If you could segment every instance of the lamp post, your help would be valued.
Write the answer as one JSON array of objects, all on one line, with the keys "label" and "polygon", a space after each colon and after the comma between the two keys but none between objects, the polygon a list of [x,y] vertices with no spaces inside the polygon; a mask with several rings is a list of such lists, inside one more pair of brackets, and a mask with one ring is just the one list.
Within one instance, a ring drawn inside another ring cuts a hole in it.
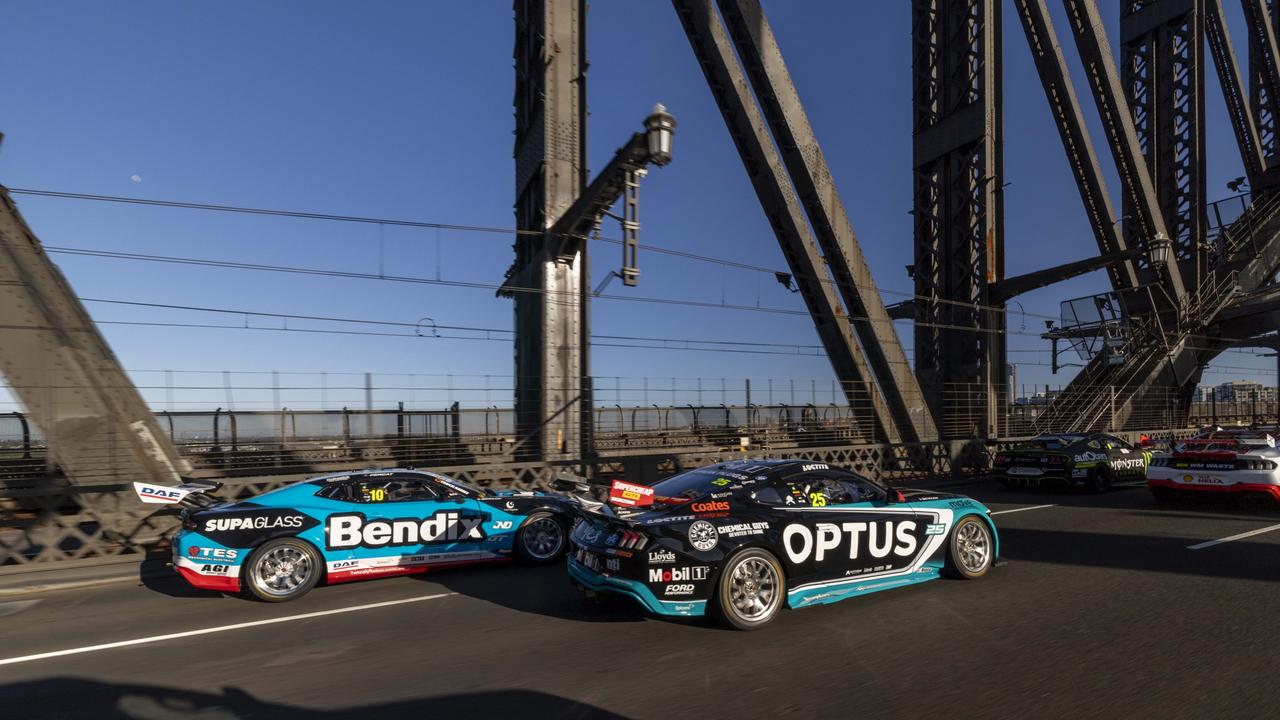
[{"label": "lamp post", "polygon": [[1162,271],[1168,264],[1172,248],[1172,241],[1162,232],[1158,232],[1148,245],[1149,260],[1153,268],[1157,271]]},{"label": "lamp post", "polygon": [[665,106],[661,103],[657,103],[654,107],[652,113],[645,119],[644,123],[649,159],[655,165],[664,166],[670,162],[672,157],[672,142],[676,121],[674,117],[666,111]]}]

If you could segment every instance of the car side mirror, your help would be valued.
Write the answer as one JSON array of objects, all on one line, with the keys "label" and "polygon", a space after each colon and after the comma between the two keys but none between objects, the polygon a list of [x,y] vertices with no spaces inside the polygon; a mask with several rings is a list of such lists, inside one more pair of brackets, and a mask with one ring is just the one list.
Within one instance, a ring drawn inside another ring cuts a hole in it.
[{"label": "car side mirror", "polygon": [[885,504],[895,504],[905,502],[905,498],[901,492],[901,491],[895,488],[887,488],[886,491]]}]

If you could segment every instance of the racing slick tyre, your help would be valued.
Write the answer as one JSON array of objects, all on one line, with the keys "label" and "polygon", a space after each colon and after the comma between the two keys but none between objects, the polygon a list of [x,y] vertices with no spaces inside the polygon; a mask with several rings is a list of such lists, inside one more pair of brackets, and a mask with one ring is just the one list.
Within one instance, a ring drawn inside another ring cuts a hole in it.
[{"label": "racing slick tyre", "polygon": [[712,605],[715,613],[723,623],[735,629],[744,630],[758,629],[769,623],[781,608],[785,597],[785,577],[780,563],[770,552],[756,548],[749,548],[732,556],[725,562],[716,585]]},{"label": "racing slick tyre", "polygon": [[567,539],[568,535],[565,524],[560,518],[549,512],[537,512],[527,518],[518,531],[515,540],[515,551],[518,559],[531,564],[544,564],[556,561],[565,553],[568,545]]},{"label": "racing slick tyre", "polygon": [[1096,493],[1102,494],[1110,491],[1112,487],[1112,475],[1110,469],[1106,467],[1096,467],[1088,474],[1088,486],[1090,490]]},{"label": "racing slick tyre", "polygon": [[974,579],[984,576],[993,565],[994,542],[990,527],[982,520],[974,516],[966,516],[957,523],[952,532],[947,547],[945,570],[948,576],[960,579]]},{"label": "racing slick tyre", "polygon": [[324,565],[320,555],[310,543],[294,538],[279,538],[265,543],[254,551],[245,565],[242,587],[252,596],[265,602],[283,602],[295,599],[305,594],[315,586],[322,576]]}]

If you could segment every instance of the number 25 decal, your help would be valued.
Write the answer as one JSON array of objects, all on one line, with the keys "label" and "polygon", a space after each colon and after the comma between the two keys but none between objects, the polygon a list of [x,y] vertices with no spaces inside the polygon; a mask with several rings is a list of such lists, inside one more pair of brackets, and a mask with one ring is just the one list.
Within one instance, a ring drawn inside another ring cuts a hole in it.
[{"label": "number 25 decal", "polygon": [[812,492],[810,495],[810,502],[813,507],[824,507],[827,503],[827,499],[823,493],[819,492]]}]

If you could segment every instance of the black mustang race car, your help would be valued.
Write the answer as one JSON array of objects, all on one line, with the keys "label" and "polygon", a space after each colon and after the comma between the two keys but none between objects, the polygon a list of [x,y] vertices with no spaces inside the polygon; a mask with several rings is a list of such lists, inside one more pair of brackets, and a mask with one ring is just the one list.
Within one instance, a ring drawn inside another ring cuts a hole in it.
[{"label": "black mustang race car", "polygon": [[1123,478],[1139,479],[1144,477],[1151,455],[1149,451],[1132,445],[1119,438],[1101,432],[1042,435],[1008,450],[997,453],[993,459],[992,474],[1001,482],[1009,487],[1035,485],[1050,482],[1084,486],[1097,492],[1106,492],[1116,480]]},{"label": "black mustang race car", "polygon": [[589,593],[608,592],[629,596],[657,615],[696,616],[711,611],[735,629],[753,629],[767,624],[783,606],[802,607],[936,579],[942,572],[962,579],[986,575],[997,554],[997,535],[985,506],[960,495],[891,489],[847,471],[802,459],[727,462],[673,476],[649,487],[615,481],[609,503],[582,501],[582,515],[571,535],[572,548],[568,568],[572,582]]}]

